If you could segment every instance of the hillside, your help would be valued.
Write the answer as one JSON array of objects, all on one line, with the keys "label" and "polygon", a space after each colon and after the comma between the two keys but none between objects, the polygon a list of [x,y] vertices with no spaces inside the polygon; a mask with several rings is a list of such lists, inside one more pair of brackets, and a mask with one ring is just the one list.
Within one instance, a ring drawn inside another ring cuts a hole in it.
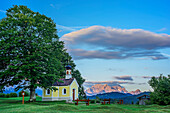
[{"label": "hillside", "polygon": [[137,97],[144,95],[144,94],[148,95],[152,92],[143,92],[137,95],[133,95],[125,97],[121,97],[117,99],[122,99],[124,102],[124,104],[132,104],[132,101],[135,105],[136,104],[138,100]]},{"label": "hillside", "polygon": [[122,99],[124,102],[124,104],[132,104],[132,101],[135,105],[136,104],[138,100],[137,97],[138,97],[145,94],[148,95],[151,93],[149,92],[143,92],[137,95],[133,95],[129,93],[125,93],[115,92],[110,92],[112,93],[107,93],[99,94],[92,96],[87,96],[87,98],[92,99],[96,99],[96,97],[99,97],[101,99],[110,99],[108,98],[113,99],[118,99],[116,100]]},{"label": "hillside", "polygon": [[99,94],[92,96],[87,96],[87,98],[92,99],[96,99],[96,96],[102,99],[110,99],[108,98],[114,99],[121,98],[129,96],[132,96],[132,94],[128,93],[112,92],[111,93],[107,93]]}]

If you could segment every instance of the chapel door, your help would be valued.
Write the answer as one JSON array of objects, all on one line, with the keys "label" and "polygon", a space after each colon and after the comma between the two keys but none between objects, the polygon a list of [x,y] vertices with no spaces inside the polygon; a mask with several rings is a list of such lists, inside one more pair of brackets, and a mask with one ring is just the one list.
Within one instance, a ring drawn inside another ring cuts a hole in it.
[{"label": "chapel door", "polygon": [[75,89],[73,89],[73,102],[75,99]]}]

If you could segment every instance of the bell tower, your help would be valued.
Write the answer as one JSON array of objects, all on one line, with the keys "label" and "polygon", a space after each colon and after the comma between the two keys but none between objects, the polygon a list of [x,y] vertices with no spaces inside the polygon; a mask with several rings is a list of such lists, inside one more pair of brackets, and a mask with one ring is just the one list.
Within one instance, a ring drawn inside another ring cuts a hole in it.
[{"label": "bell tower", "polygon": [[72,78],[71,71],[71,67],[72,66],[68,65],[66,67],[66,74],[65,79],[69,79]]}]

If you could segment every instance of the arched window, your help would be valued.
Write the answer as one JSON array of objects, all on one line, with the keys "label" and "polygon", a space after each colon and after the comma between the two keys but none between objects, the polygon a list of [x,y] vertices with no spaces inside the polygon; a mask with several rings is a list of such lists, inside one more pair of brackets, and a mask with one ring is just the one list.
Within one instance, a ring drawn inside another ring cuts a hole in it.
[{"label": "arched window", "polygon": [[50,95],[50,89],[47,89],[46,91],[46,95]]},{"label": "arched window", "polygon": [[67,89],[63,88],[62,93],[64,95],[66,95],[66,90]]}]

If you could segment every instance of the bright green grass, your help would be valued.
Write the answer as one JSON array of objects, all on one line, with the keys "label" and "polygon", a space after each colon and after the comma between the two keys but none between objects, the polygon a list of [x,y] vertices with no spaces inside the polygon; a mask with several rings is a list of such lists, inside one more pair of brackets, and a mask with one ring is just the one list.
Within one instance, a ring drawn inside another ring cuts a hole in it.
[{"label": "bright green grass", "polygon": [[[69,104],[64,102],[65,101],[44,102],[41,101],[41,97],[37,97],[37,100],[38,102],[31,103],[27,102],[26,101],[24,105],[22,103],[22,97],[18,97],[14,98],[0,98],[0,113],[16,113],[20,112],[29,113],[45,113],[43,112],[50,113],[59,113],[63,112],[66,113],[70,112],[75,113],[75,112],[82,113],[120,113],[170,113],[170,105],[168,106],[150,105],[146,106],[132,105],[120,105],[114,104],[108,105],[90,104],[90,106],[86,106],[85,103],[81,103],[81,104],[77,106],[73,104]],[[30,97],[25,97],[25,100],[27,101],[29,98]]]}]

